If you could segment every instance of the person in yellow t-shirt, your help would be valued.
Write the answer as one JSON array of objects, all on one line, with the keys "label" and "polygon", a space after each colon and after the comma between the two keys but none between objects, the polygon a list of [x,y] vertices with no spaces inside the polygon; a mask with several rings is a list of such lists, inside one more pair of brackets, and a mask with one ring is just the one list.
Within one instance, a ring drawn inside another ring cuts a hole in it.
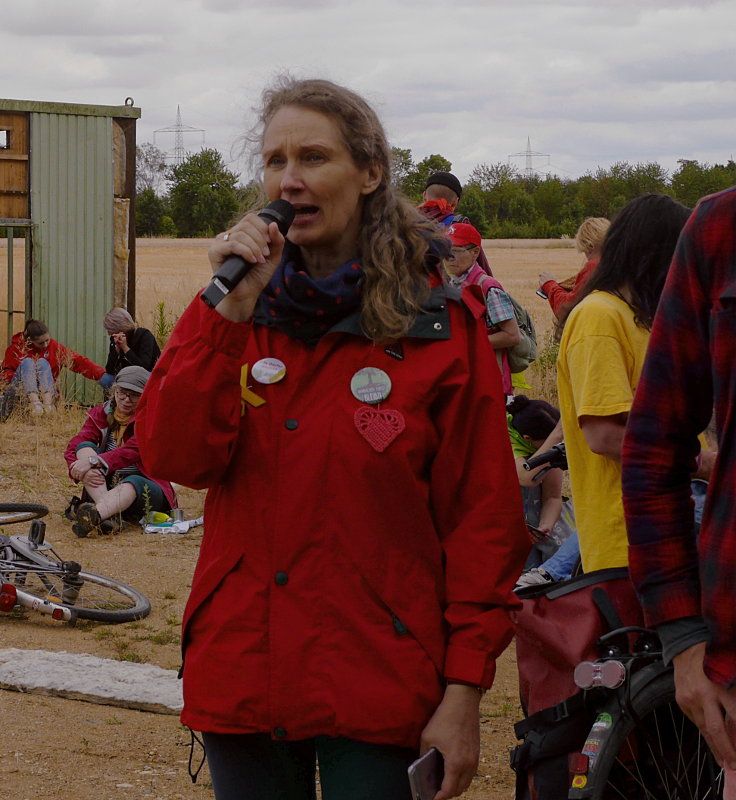
[{"label": "person in yellow t-shirt", "polygon": [[621,493],[621,451],[626,422],[644,360],[652,321],[678,237],[689,215],[689,209],[665,195],[647,194],[630,201],[613,221],[606,237],[600,262],[564,321],[557,364],[558,395],[584,572],[628,565],[626,531]]}]

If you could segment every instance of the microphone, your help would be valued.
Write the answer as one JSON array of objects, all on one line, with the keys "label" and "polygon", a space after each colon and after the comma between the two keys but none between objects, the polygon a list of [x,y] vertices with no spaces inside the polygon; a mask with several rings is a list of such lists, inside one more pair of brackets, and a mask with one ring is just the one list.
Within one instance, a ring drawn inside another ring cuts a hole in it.
[{"label": "microphone", "polygon": [[[244,260],[241,256],[231,255],[223,263],[212,279],[209,285],[200,296],[207,305],[214,308],[220,303],[255,265]],[[281,234],[285,236],[293,221],[295,214],[295,209],[287,200],[277,199],[257,213],[259,217],[268,223],[276,222]]]}]

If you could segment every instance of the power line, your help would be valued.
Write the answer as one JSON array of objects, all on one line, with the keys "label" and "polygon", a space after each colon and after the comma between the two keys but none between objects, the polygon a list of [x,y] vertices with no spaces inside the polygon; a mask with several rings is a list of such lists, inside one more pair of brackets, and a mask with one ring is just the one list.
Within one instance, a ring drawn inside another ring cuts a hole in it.
[{"label": "power line", "polygon": [[550,163],[550,154],[546,154],[534,151],[531,150],[530,137],[527,137],[527,147],[525,151],[509,154],[507,158],[509,159],[516,157],[524,157],[525,159],[524,177],[528,179],[534,178],[538,174],[533,165],[533,159],[537,157],[546,157],[548,166]]},{"label": "power line", "polygon": [[202,139],[201,144],[205,144],[205,130],[190,126],[183,125],[181,117],[180,106],[177,104],[177,110],[176,123],[171,126],[158,129],[154,131],[154,146],[156,143],[156,134],[161,133],[174,133],[175,137],[173,153],[167,153],[166,157],[178,165],[182,163],[186,157],[186,153],[184,147],[184,133],[202,133]]}]

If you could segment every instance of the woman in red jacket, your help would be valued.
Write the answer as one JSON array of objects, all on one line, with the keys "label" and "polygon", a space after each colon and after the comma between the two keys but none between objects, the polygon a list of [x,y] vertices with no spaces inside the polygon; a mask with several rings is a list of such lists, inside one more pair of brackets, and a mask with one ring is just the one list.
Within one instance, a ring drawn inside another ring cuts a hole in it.
[{"label": "woman in red jacket", "polygon": [[506,427],[499,371],[486,368],[492,357],[480,300],[444,286],[437,265],[449,246],[443,233],[392,188],[389,147],[377,115],[361,97],[328,81],[286,79],[265,93],[257,142],[266,196],[291,202],[297,212],[286,241],[275,225],[251,213],[216,239],[209,252],[213,270],[234,254],[254,266],[214,310],[197,297],[181,317],[143,395],[137,422],[143,463],[152,473],[208,491],[203,542],[183,623],[184,724],[203,733],[217,799],[315,797],[315,759],[319,761],[322,798],[408,800],[407,764],[433,746],[444,754],[445,774],[438,800],[460,795],[475,774],[479,752],[479,700],[493,680],[496,659],[512,637],[507,611],[528,544]]},{"label": "woman in red jacket", "polygon": [[54,413],[57,394],[56,381],[61,370],[65,366],[89,379],[99,381],[105,373],[104,368],[78,354],[51,338],[48,327],[41,320],[28,319],[23,331],[14,335],[6,351],[1,370],[4,381],[8,383],[8,389],[13,395],[19,388],[25,394],[30,404],[32,414]]}]

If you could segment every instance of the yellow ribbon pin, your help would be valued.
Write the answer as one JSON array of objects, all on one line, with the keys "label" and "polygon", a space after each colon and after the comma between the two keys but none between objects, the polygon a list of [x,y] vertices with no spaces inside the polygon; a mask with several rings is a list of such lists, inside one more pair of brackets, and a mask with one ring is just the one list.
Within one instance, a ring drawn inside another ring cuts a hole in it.
[{"label": "yellow ribbon pin", "polygon": [[244,364],[241,369],[241,376],[240,380],[241,392],[241,416],[244,416],[246,403],[254,407],[259,407],[265,404],[266,400],[260,397],[250,390],[248,383],[249,364]]}]

